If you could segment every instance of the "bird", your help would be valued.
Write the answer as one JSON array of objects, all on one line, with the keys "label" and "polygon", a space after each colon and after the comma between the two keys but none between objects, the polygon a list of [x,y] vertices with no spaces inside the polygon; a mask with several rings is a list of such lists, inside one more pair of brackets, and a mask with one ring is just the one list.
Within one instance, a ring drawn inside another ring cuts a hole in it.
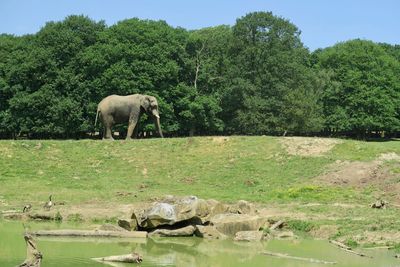
[{"label": "bird", "polygon": [[23,209],[23,213],[28,212],[31,210],[32,206],[31,204],[28,204],[24,206]]},{"label": "bird", "polygon": [[49,201],[48,201],[44,204],[43,208],[47,210],[51,210],[49,209],[54,205],[51,199],[52,199],[52,195],[49,196]]}]

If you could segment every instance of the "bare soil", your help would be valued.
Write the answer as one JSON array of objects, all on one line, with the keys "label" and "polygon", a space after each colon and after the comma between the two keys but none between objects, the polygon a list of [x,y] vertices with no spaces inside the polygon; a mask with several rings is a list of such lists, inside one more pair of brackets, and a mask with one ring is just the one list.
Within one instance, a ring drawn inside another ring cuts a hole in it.
[{"label": "bare soil", "polygon": [[368,162],[356,161],[351,162],[349,161],[338,161],[331,165],[326,173],[316,178],[315,181],[319,183],[327,184],[337,186],[349,186],[357,188],[375,187],[381,190],[382,194],[375,197],[379,198],[383,195],[392,199],[396,203],[400,203],[400,174],[393,172],[393,166],[388,166],[387,164],[390,160],[396,167],[400,165],[400,156],[395,153],[386,153],[381,155],[376,159]]},{"label": "bare soil", "polygon": [[281,139],[281,143],[283,147],[284,147],[288,154],[298,156],[321,156],[325,153],[331,150],[336,144],[340,144],[342,141],[338,139],[326,138],[302,137],[287,137]]}]

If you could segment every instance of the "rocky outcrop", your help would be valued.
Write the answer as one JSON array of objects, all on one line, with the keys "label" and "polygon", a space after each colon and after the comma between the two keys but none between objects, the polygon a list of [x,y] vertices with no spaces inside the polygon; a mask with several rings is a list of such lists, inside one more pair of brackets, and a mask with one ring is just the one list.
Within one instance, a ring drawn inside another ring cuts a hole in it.
[{"label": "rocky outcrop", "polygon": [[218,231],[214,226],[209,226],[197,225],[196,228],[195,234],[196,236],[208,239],[226,239],[227,237],[227,236]]},{"label": "rocky outcrop", "polygon": [[[257,211],[253,203],[241,200],[234,204],[228,205],[212,199],[208,200],[200,199],[194,196],[181,197],[167,196],[162,199],[150,205],[150,207],[141,211],[136,211],[132,213],[131,220],[122,219],[117,223],[126,229],[136,228],[142,230],[148,231],[150,236],[190,236],[194,234],[200,237],[212,239],[223,239],[229,236],[234,236],[237,232],[244,231],[258,231],[266,220],[257,215]],[[251,237],[242,237],[245,239],[251,239]],[[252,237],[256,239],[259,237]]]},{"label": "rocky outcrop", "polygon": [[118,222],[117,221],[119,227],[124,228],[124,229],[129,231],[133,231],[137,230],[137,221],[133,219],[119,219]]},{"label": "rocky outcrop", "polygon": [[240,231],[235,234],[234,241],[248,241],[246,242],[255,241],[260,241],[263,239],[264,235],[265,234],[261,231]]},{"label": "rocky outcrop", "polygon": [[157,229],[152,232],[149,233],[149,237],[157,236],[164,237],[178,237],[189,236],[193,236],[196,229],[194,226],[190,225],[187,226],[182,228],[180,228],[171,230],[169,229]]},{"label": "rocky outcrop", "polygon": [[257,212],[256,208],[255,208],[254,204],[244,200],[240,200],[235,204],[234,204],[229,207],[229,211],[230,213],[245,214],[256,214]]},{"label": "rocky outcrop", "polygon": [[212,225],[214,225],[217,230],[222,233],[230,236],[234,236],[237,232],[244,231],[258,231],[263,224],[264,224],[266,220],[258,215],[238,214],[217,214],[211,218],[210,223]]},{"label": "rocky outcrop", "polygon": [[206,201],[190,195],[189,197],[177,198],[172,197],[161,202],[157,202],[148,209],[137,214],[135,212],[132,216],[133,219],[136,219],[138,226],[143,229],[152,229],[164,225],[173,225],[185,221],[191,221],[192,224],[201,224],[205,222],[210,214],[210,208]]}]

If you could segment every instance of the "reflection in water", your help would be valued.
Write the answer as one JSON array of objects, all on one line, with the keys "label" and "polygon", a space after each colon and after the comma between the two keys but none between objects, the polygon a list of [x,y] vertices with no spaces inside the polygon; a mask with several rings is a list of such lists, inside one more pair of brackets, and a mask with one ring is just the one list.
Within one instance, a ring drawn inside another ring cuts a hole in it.
[{"label": "reflection in water", "polygon": [[[366,252],[374,259],[368,259],[349,254],[334,247],[326,241],[306,240],[284,241],[273,240],[268,242],[234,242],[230,240],[205,240],[193,237],[194,238],[123,239],[77,238],[43,238],[37,239],[38,246],[44,255],[42,266],[53,267],[72,266],[76,267],[97,266],[108,266],[90,259],[105,256],[127,254],[135,251],[144,257],[141,266],[182,266],[189,267],[194,266],[198,267],[221,266],[256,266],[309,267],[324,266],[319,264],[269,257],[261,254],[262,251],[268,250],[274,252],[286,253],[295,256],[339,262],[334,266],[341,267],[349,266],[356,267],[377,267],[400,266],[398,260],[394,258],[394,252],[383,250]],[[0,222],[0,266],[16,266],[25,259],[25,243],[22,237],[24,231],[20,224],[15,222]],[[45,223],[34,223],[30,225],[32,230],[41,229],[48,229],[57,227],[70,228],[71,226],[49,224]],[[129,264],[118,264],[114,266],[133,266]]]}]

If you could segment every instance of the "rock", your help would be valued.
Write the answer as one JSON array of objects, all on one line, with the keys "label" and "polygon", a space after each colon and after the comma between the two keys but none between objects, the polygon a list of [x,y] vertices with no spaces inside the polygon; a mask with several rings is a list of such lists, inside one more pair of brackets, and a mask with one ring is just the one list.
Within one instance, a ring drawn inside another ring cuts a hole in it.
[{"label": "rock", "polygon": [[172,230],[166,229],[157,229],[154,231],[149,233],[149,236],[171,237],[191,236],[193,236],[194,233],[196,228],[194,226],[190,225],[189,225],[182,228]]},{"label": "rock", "polygon": [[127,231],[127,230],[119,226],[111,224],[104,224],[102,225],[97,228],[98,230],[109,231],[116,231],[123,232]]},{"label": "rock", "polygon": [[293,232],[289,231],[284,231],[282,232],[278,232],[274,233],[274,236],[278,239],[296,239],[297,237]]},{"label": "rock", "polygon": [[164,225],[173,225],[179,222],[186,221],[190,221],[191,224],[203,224],[207,218],[210,214],[210,209],[206,201],[193,196],[188,197],[178,198],[172,198],[168,199],[168,203],[166,202],[157,202],[153,204],[150,208],[141,213],[133,214],[131,218],[136,218],[138,224],[141,228],[148,229],[156,228],[156,227]]},{"label": "rock", "polygon": [[264,235],[262,231],[240,231],[235,234],[234,241],[248,241],[246,242],[253,241],[260,241],[262,240]]},{"label": "rock", "polygon": [[133,230],[133,231],[137,230],[137,223],[136,219],[118,219],[118,226],[124,229],[129,231]]},{"label": "rock", "polygon": [[258,231],[263,224],[265,223],[265,219],[257,215],[239,214],[217,214],[211,218],[210,223],[215,226],[218,231],[224,234],[232,236],[236,234],[237,232],[242,231]]},{"label": "rock", "polygon": [[215,216],[213,215],[224,213],[228,213],[229,211],[229,206],[222,203],[218,201],[213,199],[208,199],[210,200],[206,200],[207,203],[209,207],[210,211],[210,216]]},{"label": "rock", "polygon": [[384,209],[387,207],[388,202],[384,200],[377,200],[376,202],[371,204],[371,206],[370,204],[371,208]]},{"label": "rock", "polygon": [[218,231],[214,226],[207,226],[197,225],[196,228],[195,234],[196,236],[208,239],[226,239],[227,237],[227,236]]},{"label": "rock", "polygon": [[229,207],[229,211],[230,213],[245,214],[255,214],[256,212],[256,210],[254,204],[244,200],[239,200],[237,203]]}]

